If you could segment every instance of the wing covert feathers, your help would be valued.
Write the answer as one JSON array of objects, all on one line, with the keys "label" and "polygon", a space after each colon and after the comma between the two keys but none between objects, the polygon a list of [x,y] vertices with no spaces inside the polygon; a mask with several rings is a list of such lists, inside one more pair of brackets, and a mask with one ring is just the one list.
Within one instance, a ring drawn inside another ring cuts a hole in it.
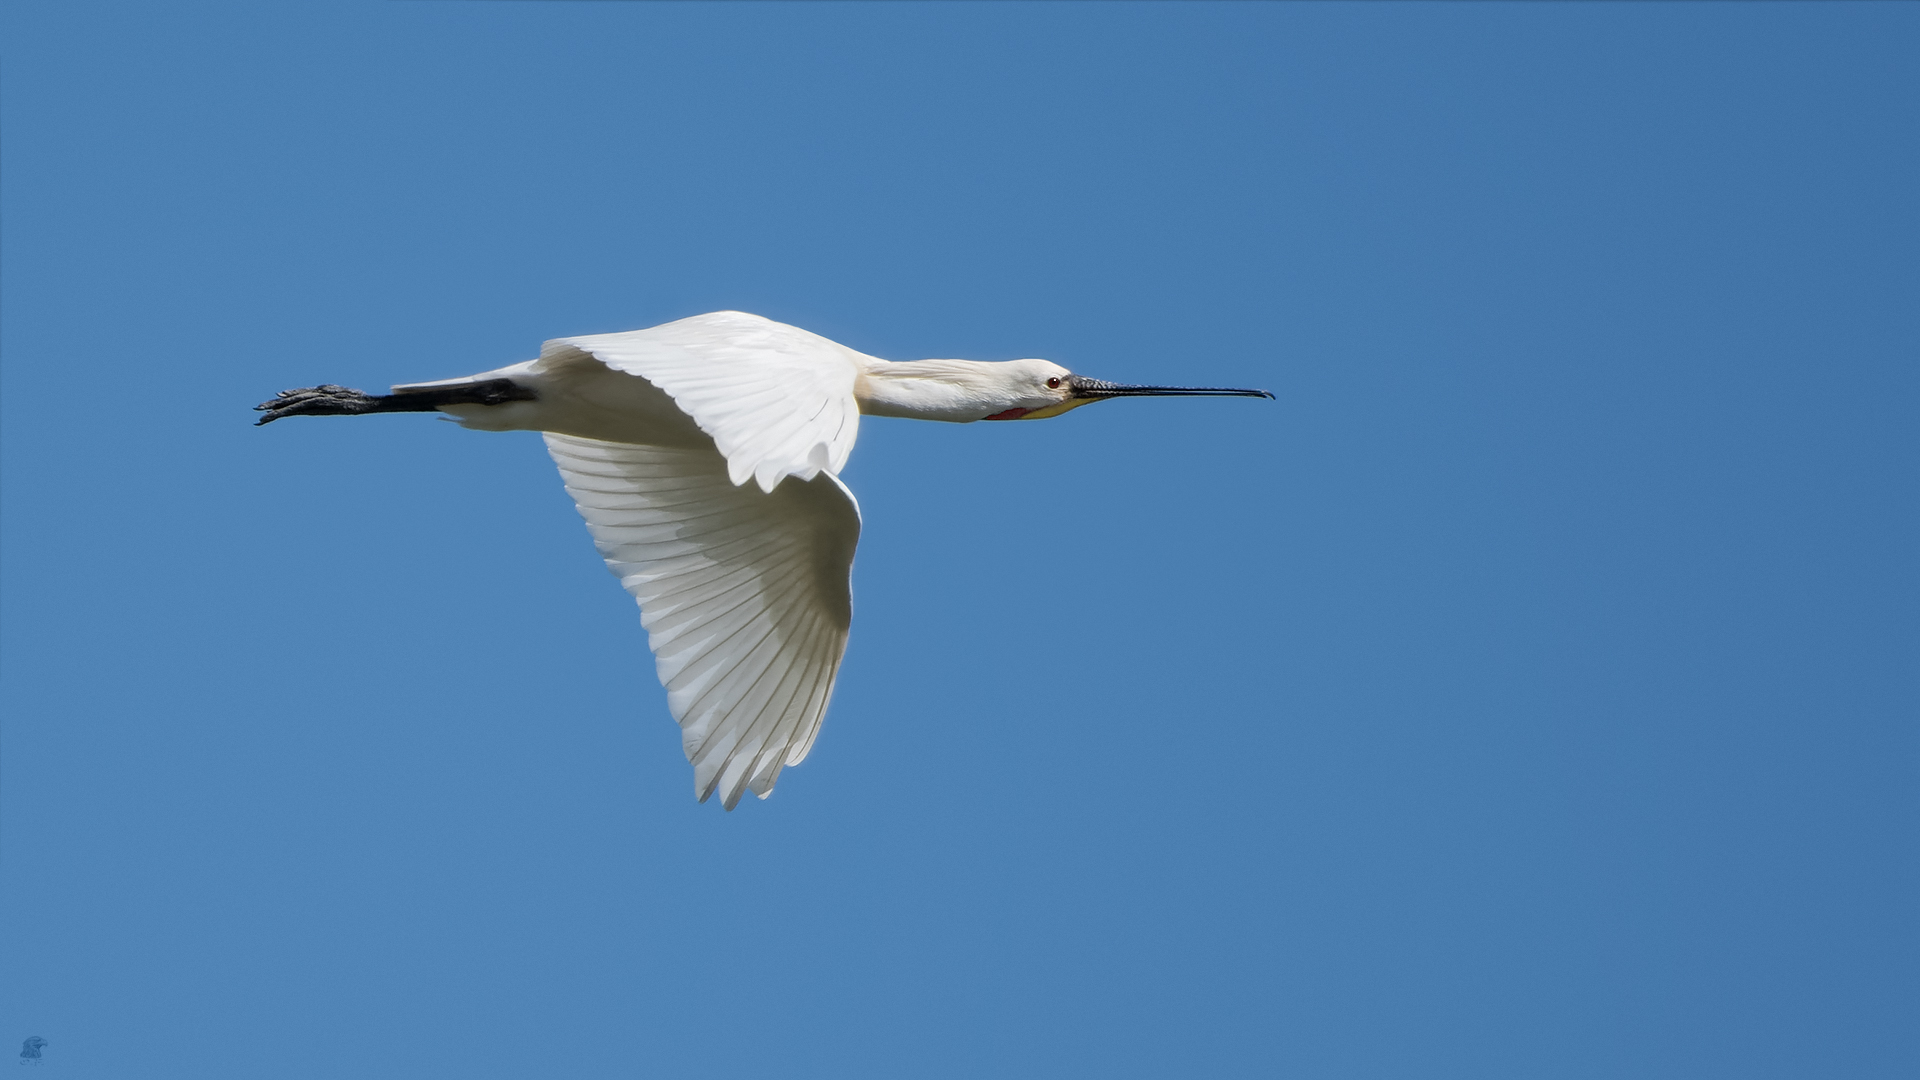
[{"label": "wing covert feathers", "polygon": [[807,482],[823,471],[837,474],[844,467],[857,435],[859,408],[853,390],[865,356],[830,340],[792,326],[741,312],[716,312],[637,331],[557,339],[546,343],[542,355],[577,348],[616,370],[647,379],[671,397],[713,440],[726,459],[730,481],[738,486],[751,477],[768,493],[788,474]]},{"label": "wing covert feathers", "polygon": [[545,442],[607,565],[638,603],[672,715],[682,728],[684,751],[694,768],[696,796],[703,802],[717,790],[730,811],[746,789],[765,799],[783,767],[803,761],[821,725],[845,646],[851,616],[849,575],[860,526],[857,503],[832,473],[819,470],[769,491],[743,484],[714,452],[604,442],[548,433]]}]

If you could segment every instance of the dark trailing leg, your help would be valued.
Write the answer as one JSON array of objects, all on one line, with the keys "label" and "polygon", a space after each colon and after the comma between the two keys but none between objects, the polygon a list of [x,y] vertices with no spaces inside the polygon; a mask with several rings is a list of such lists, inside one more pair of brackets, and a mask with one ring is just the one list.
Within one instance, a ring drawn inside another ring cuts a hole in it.
[{"label": "dark trailing leg", "polygon": [[256,427],[287,416],[307,415],[355,415],[386,412],[432,412],[445,405],[464,404],[497,405],[512,401],[534,400],[537,396],[530,390],[503,378],[474,383],[423,389],[388,395],[375,395],[333,384],[280,392],[274,399],[254,407],[265,416],[256,421]]}]

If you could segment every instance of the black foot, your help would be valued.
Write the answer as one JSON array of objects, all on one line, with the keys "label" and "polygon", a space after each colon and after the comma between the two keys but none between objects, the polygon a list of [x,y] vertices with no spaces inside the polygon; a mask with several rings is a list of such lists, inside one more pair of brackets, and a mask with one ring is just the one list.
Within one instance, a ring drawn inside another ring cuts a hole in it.
[{"label": "black foot", "polygon": [[381,399],[361,391],[327,383],[321,386],[282,391],[273,400],[256,405],[255,410],[267,414],[256,421],[256,427],[290,415],[354,415],[382,411]]},{"label": "black foot", "polygon": [[447,405],[498,405],[510,402],[537,400],[535,392],[505,377],[478,382],[410,390],[404,393],[378,396],[332,384],[280,392],[275,399],[254,407],[267,414],[256,422],[256,427],[287,416],[302,415],[353,415],[384,412],[431,412]]}]

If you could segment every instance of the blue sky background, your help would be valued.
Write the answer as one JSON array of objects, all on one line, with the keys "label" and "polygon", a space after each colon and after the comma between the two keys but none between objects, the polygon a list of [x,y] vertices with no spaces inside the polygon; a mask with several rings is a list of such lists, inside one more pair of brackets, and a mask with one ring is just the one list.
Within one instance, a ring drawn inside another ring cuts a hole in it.
[{"label": "blue sky background", "polygon": [[[3,10],[4,790],[0,811],[0,1043],[44,1036],[47,1077],[341,1077],[1909,1077],[1920,1071],[1916,843],[1916,390],[1920,390],[1920,9],[1912,5],[758,5],[441,3],[165,5],[14,2]],[[847,475],[865,510],[852,645],[822,740],[767,803],[698,806],[632,604],[605,572],[534,435],[481,435],[415,415],[250,427],[250,405],[287,386],[444,378],[528,358],[544,338],[630,329],[721,307],[760,312],[888,358],[1042,356],[1104,379],[1268,386],[1279,401],[1119,401],[1048,422],[963,427],[869,420]]]}]

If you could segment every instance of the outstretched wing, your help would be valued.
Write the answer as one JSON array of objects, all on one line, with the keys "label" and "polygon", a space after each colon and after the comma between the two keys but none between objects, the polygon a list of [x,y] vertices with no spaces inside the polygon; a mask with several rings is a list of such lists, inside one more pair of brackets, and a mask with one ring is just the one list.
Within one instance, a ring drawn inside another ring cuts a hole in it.
[{"label": "outstretched wing", "polygon": [[638,602],[672,715],[682,728],[684,752],[694,767],[696,795],[703,802],[717,789],[729,811],[748,787],[765,799],[783,767],[803,761],[819,729],[845,647],[851,613],[849,578],[861,522],[854,496],[829,472],[763,492],[731,480],[726,462],[709,450],[675,449],[605,442],[549,433],[543,437],[607,565]]},{"label": "outstretched wing", "polygon": [[854,394],[856,379],[868,357],[807,331],[750,314],[729,311],[701,315],[639,331],[556,339],[544,346],[541,359],[563,360],[569,349],[588,353],[609,367],[645,379],[665,392],[712,438],[727,461],[727,475],[736,486],[751,477],[768,493],[788,474],[810,482],[819,472],[838,473],[844,466],[857,434],[859,410]]}]

